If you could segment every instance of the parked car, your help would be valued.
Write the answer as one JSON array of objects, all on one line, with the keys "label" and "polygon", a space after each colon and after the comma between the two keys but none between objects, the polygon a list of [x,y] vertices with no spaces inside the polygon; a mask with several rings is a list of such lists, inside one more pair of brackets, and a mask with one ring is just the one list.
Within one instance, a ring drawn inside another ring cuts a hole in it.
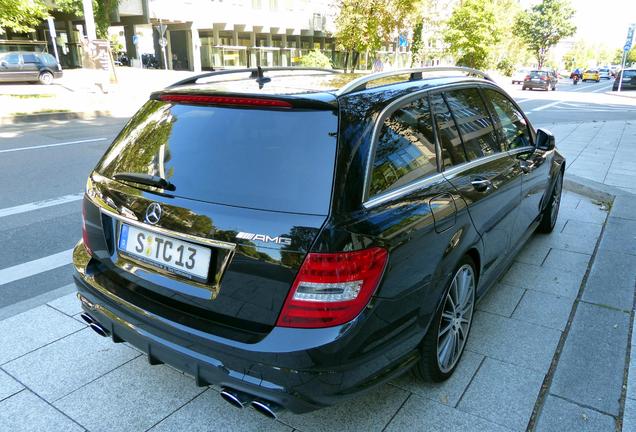
[{"label": "parked car", "polygon": [[600,82],[600,78],[599,71],[595,69],[587,69],[583,74],[582,80],[583,82],[590,81]]},{"label": "parked car", "polygon": [[602,79],[611,79],[611,72],[609,68],[600,68],[599,71],[599,78]]},{"label": "parked car", "polygon": [[558,81],[556,74],[552,71],[544,70],[531,70],[525,78],[522,85],[522,90],[530,89],[531,90],[535,89],[550,90],[556,90]]},{"label": "parked car", "polygon": [[272,418],[284,407],[298,414],[331,405],[392,379],[412,368],[418,376],[431,381],[444,381],[456,370],[470,333],[476,301],[496,282],[534,231],[552,232],[559,210],[565,162],[548,130],[535,130],[514,100],[482,72],[465,68],[440,67],[378,73],[349,78],[327,70],[261,69],[218,71],[189,78],[154,94],[120,132],[88,178],[83,204],[82,238],[73,251],[74,274],[85,321],[99,334],[144,350],[150,364],[167,363],[195,377],[196,385],[218,384],[223,398],[236,407],[251,407]]},{"label": "parked car", "polygon": [[0,81],[5,82],[18,82],[22,81],[37,82],[48,85],[52,83],[54,79],[63,77],[62,67],[52,55],[46,53],[24,52],[13,51],[11,52],[0,53]]},{"label": "parked car", "polygon": [[520,68],[515,71],[512,76],[512,84],[517,84],[515,83],[522,84],[524,80],[530,70],[531,69],[525,68]]},{"label": "parked car", "polygon": [[[636,68],[627,68],[622,71],[619,71],[615,80],[613,84],[613,92],[618,90],[619,83],[621,83],[621,90],[632,90],[636,89]],[[621,74],[622,76],[622,84],[621,81]]]}]

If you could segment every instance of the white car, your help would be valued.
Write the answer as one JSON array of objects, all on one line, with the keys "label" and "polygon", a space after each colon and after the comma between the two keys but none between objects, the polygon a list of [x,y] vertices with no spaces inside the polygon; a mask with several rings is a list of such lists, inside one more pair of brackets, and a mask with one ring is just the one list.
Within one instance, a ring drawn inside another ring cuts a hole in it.
[{"label": "white car", "polygon": [[608,79],[608,81],[611,77],[611,73],[609,69],[610,68],[600,68],[599,71],[599,78],[602,79]]},{"label": "white car", "polygon": [[528,74],[530,70],[530,69],[526,68],[522,68],[515,71],[512,76],[512,84],[522,84],[525,78]]}]

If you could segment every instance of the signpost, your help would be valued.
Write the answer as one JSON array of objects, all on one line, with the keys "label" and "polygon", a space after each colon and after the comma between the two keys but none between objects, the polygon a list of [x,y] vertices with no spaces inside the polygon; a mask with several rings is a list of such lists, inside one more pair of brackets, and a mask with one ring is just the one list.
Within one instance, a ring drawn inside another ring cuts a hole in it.
[{"label": "signpost", "polygon": [[162,49],[163,57],[164,69],[168,70],[167,55],[166,49],[167,43],[167,39],[165,38],[165,34],[167,29],[167,25],[163,24],[160,18],[160,22],[157,28],[157,29],[159,33],[159,45],[160,45]]},{"label": "signpost", "polygon": [[48,24],[54,52],[55,56],[57,62],[60,63],[59,58],[57,47],[56,36],[56,31],[54,23],[53,17],[49,16],[47,19]]},{"label": "signpost", "polygon": [[629,26],[628,31],[627,38],[623,50],[623,55],[620,75],[619,82],[617,89],[619,93],[621,90],[625,65],[626,60],[628,52],[631,50],[634,34],[636,30],[636,23]]}]

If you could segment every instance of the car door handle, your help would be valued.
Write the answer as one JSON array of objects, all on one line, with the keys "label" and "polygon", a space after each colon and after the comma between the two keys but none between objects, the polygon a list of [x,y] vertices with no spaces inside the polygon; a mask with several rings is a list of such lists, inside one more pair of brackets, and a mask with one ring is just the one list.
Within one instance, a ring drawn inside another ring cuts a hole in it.
[{"label": "car door handle", "polygon": [[533,165],[524,160],[520,160],[519,162],[519,166],[521,170],[524,174],[530,173],[532,166]]},{"label": "car door handle", "polygon": [[474,189],[480,192],[482,192],[486,191],[492,186],[492,182],[490,180],[481,178],[477,178],[472,180],[471,181],[472,186],[473,184]]}]

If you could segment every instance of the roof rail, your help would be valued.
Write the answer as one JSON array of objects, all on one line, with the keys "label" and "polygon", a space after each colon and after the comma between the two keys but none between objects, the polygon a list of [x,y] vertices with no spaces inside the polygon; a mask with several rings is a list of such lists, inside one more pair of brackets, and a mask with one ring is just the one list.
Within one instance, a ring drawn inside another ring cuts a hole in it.
[{"label": "roof rail", "polygon": [[436,67],[425,67],[405,69],[384,72],[372,73],[353,80],[342,87],[338,91],[339,96],[351,93],[356,91],[365,89],[370,82],[391,76],[411,74],[410,75],[409,81],[413,81],[423,79],[423,73],[434,72],[449,71],[464,72],[468,75],[475,75],[480,76],[489,81],[493,81],[491,77],[486,73],[476,69],[466,67],[444,66]]},{"label": "roof rail", "polygon": [[274,71],[315,71],[329,73],[340,73],[342,72],[332,69],[315,68],[293,67],[278,67],[264,68],[258,67],[256,68],[228,69],[212,71],[192,76],[172,84],[166,88],[171,88],[184,85],[196,84],[199,79],[215,76],[242,73],[250,73],[250,78],[254,78],[263,82],[263,73]]}]

